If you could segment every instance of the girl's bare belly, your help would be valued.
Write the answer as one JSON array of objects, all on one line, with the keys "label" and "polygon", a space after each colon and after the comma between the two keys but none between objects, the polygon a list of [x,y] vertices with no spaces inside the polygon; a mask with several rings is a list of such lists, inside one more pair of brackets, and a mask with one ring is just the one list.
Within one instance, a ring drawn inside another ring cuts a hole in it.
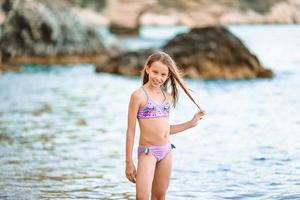
[{"label": "girl's bare belly", "polygon": [[160,118],[142,119],[139,120],[140,130],[140,139],[139,144],[143,146],[160,145],[166,144],[169,140],[169,134],[170,130],[169,119],[167,118],[162,118],[164,117]]}]

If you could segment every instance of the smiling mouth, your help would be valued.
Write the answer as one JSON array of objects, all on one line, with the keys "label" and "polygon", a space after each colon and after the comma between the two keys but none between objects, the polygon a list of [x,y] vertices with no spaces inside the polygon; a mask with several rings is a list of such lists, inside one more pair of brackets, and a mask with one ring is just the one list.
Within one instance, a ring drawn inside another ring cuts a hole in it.
[{"label": "smiling mouth", "polygon": [[159,85],[157,84],[161,84],[161,82],[157,81],[153,81],[153,83]]}]

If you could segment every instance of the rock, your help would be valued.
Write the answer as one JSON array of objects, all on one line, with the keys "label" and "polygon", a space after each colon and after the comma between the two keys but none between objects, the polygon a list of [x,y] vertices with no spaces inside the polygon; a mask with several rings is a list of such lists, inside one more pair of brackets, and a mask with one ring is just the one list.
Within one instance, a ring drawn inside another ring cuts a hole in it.
[{"label": "rock", "polygon": [[18,65],[9,64],[5,63],[0,63],[0,73],[5,72],[11,71],[15,72],[19,72],[21,71],[21,67]]},{"label": "rock", "polygon": [[155,25],[162,26],[173,26],[177,25],[181,23],[181,16],[174,10],[168,10],[163,13],[149,12],[144,13],[140,18],[139,23],[145,26],[151,26]]},{"label": "rock", "polygon": [[[281,2],[276,4],[271,8],[270,12],[266,15],[266,22],[269,23],[293,23],[294,21],[294,14],[297,13],[297,9],[291,4],[287,2]],[[300,10],[299,8],[298,12],[298,14]]]},{"label": "rock", "polygon": [[2,60],[2,54],[0,51],[0,73],[6,72],[8,71],[12,71],[17,72],[21,71],[21,66],[8,63],[3,63]]},{"label": "rock", "polygon": [[214,25],[218,24],[217,18],[216,18],[212,15],[210,13],[206,12],[190,11],[188,14],[188,15],[192,20],[192,27],[202,27]]},{"label": "rock", "polygon": [[120,34],[138,34],[138,27],[144,25],[173,25],[178,24],[193,27],[201,27],[217,25],[234,24],[245,24],[296,23],[300,23],[300,0],[266,0],[261,2],[251,1],[241,1],[219,0],[215,2],[207,0],[178,0],[174,1],[142,0],[134,0],[130,1],[126,0],[109,0],[107,7],[107,17],[111,24],[110,29],[113,33]]},{"label": "rock", "polygon": [[259,24],[264,23],[264,16],[251,10],[249,10],[245,12],[238,11],[228,12],[221,16],[220,19],[220,23],[223,24]]},{"label": "rock", "polygon": [[0,25],[2,25],[4,23],[5,19],[5,15],[2,11],[1,9],[0,11]]},{"label": "rock", "polygon": [[139,26],[138,26],[134,28],[124,27],[120,25],[111,23],[109,26],[109,31],[114,34],[119,35],[127,36],[130,35],[138,35],[139,33]]},{"label": "rock", "polygon": [[6,0],[6,6],[4,10],[8,14],[3,25],[1,43],[1,47],[3,62],[10,62],[16,60],[20,57],[25,57],[30,60],[29,58],[32,57],[31,61],[39,63],[39,60],[43,58],[43,62],[47,62],[48,57],[50,58],[49,62],[55,63],[55,58],[72,55],[99,55],[99,57],[107,59],[110,53],[103,43],[101,37],[96,28],[87,22],[83,22],[77,17],[71,13],[69,5],[63,1],[55,0]]},{"label": "rock", "polygon": [[45,113],[51,113],[52,111],[52,107],[50,105],[46,104],[45,104],[40,108],[38,109],[33,111],[32,114],[35,116],[40,116]]},{"label": "rock", "polygon": [[[186,75],[192,77],[196,77],[195,68],[198,74],[198,76],[203,79],[243,79],[261,77],[271,77],[272,75],[269,70],[264,69],[257,58],[247,49],[239,39],[223,27],[206,27],[204,28],[194,28],[189,33],[185,33],[178,35],[167,43],[163,48],[167,52],[175,59],[176,63],[184,69],[184,71],[188,72],[192,71],[192,74],[187,73]],[[193,70],[188,68],[194,68]]]},{"label": "rock", "polygon": [[110,22],[110,26],[109,28],[112,33],[123,35],[138,34],[139,23],[139,19],[142,14],[149,9],[152,5],[156,3],[156,0],[130,0],[132,1],[124,0],[110,0],[108,1],[107,2],[107,6],[106,10],[107,16]]},{"label": "rock", "polygon": [[187,0],[184,2],[185,6],[185,11],[192,22],[192,27],[203,27],[207,26],[218,25],[219,23],[219,17],[223,14],[228,11],[230,5],[230,1],[226,0],[221,0],[217,2],[213,2],[206,0],[201,0],[197,1],[191,0]]},{"label": "rock", "polygon": [[150,54],[154,52],[153,50],[140,50],[142,51],[132,52],[127,52],[113,57],[106,62],[98,65],[96,67],[96,72],[103,72],[120,74],[128,76],[138,76],[143,68],[144,64],[145,61]]},{"label": "rock", "polygon": [[86,120],[81,118],[77,119],[77,120],[75,124],[78,126],[86,126],[87,124]]},{"label": "rock", "polygon": [[[231,33],[225,27],[208,27],[204,28],[194,28],[188,33],[181,34],[170,40],[162,49],[164,51],[172,56],[179,67],[183,69],[184,74],[188,77],[200,79],[236,79],[265,78],[269,78],[273,76],[272,71],[268,69],[263,68],[256,56],[252,54],[243,44],[240,40]],[[139,75],[146,59],[154,50],[142,50],[137,52],[129,52],[121,54],[112,58],[105,63],[97,66],[96,71],[99,72],[106,72],[122,74],[122,75],[135,76]]]},{"label": "rock", "polygon": [[239,10],[232,10],[223,14],[220,19],[221,24],[254,24],[252,23],[259,24],[271,24],[282,23],[286,24],[299,23],[300,21],[300,0],[286,0],[288,1],[283,1],[273,2],[273,4],[269,2],[270,6],[268,10],[264,13],[259,13],[253,10],[249,9],[245,11]]},{"label": "rock", "polygon": [[77,7],[75,7],[71,9],[71,13],[77,16],[83,21],[85,21],[100,27],[101,26],[108,26],[109,24],[109,22],[107,18],[102,14],[90,9],[84,9]]}]

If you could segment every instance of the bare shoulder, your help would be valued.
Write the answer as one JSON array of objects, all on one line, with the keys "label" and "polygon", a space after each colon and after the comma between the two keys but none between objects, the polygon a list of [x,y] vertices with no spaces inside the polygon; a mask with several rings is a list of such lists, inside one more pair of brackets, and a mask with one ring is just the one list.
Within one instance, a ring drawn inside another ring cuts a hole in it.
[{"label": "bare shoulder", "polygon": [[134,90],[131,95],[131,102],[138,103],[136,104],[140,104],[142,103],[144,98],[142,89],[141,88],[137,88],[139,89]]}]

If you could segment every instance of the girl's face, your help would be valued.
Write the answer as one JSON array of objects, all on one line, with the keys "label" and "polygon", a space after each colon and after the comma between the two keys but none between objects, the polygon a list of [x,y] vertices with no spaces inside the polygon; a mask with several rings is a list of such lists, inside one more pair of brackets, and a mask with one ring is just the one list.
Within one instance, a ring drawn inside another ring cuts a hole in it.
[{"label": "girl's face", "polygon": [[149,81],[148,81],[151,86],[156,87],[161,87],[168,78],[169,70],[167,66],[162,63],[158,61],[156,61],[152,63],[151,66],[146,68],[146,73],[147,73],[149,77]]}]

